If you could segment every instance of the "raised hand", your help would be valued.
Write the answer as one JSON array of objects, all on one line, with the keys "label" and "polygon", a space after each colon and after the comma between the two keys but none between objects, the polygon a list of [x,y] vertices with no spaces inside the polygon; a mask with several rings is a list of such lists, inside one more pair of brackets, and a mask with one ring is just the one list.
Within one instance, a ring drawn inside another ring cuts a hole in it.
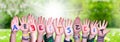
[{"label": "raised hand", "polygon": [[16,42],[16,33],[19,29],[19,24],[18,17],[16,16],[12,19],[11,24],[11,33],[10,38],[10,42]]},{"label": "raised hand", "polygon": [[22,33],[27,34],[29,31],[28,25],[27,18],[26,16],[23,16],[22,19],[19,18],[21,26],[20,27],[21,32],[22,30]]},{"label": "raised hand", "polygon": [[65,37],[66,41],[67,39],[70,40],[70,38],[73,34],[72,22],[73,21],[68,19],[64,21],[66,22],[62,25],[64,26]]},{"label": "raised hand", "polygon": [[22,19],[19,18],[21,26],[20,25],[20,29],[22,32],[22,42],[29,42],[30,37],[29,34],[29,30],[28,26],[29,26],[27,21],[27,17],[25,16],[23,16]]},{"label": "raised hand", "polygon": [[30,14],[27,16],[28,18],[29,30],[31,33],[36,31],[36,23],[35,25],[36,21],[35,18]]},{"label": "raised hand", "polygon": [[45,18],[41,16],[39,17],[38,18],[38,22],[35,24],[37,24],[37,28],[38,34],[44,34],[45,30]]},{"label": "raised hand", "polygon": [[81,32],[82,27],[81,22],[79,17],[75,17],[77,18],[75,19],[73,24],[74,32],[75,36],[77,33],[79,35],[80,30]]},{"label": "raised hand", "polygon": [[106,27],[108,23],[107,21],[106,23],[105,19],[101,25],[101,20],[99,23],[98,34],[98,36],[104,36],[111,30],[107,30]]},{"label": "raised hand", "polygon": [[51,37],[53,35],[54,31],[53,24],[52,26],[53,21],[52,18],[53,17],[49,18],[48,19],[46,22],[46,29],[47,37]]},{"label": "raised hand", "polygon": [[105,19],[101,25],[101,20],[99,23],[98,33],[97,42],[104,42],[104,39],[105,35],[111,30],[107,30],[106,27],[108,23],[107,21],[106,23]]},{"label": "raised hand", "polygon": [[11,31],[13,32],[17,32],[19,29],[19,21],[17,16],[16,16],[12,19],[11,24]]},{"label": "raised hand", "polygon": [[27,17],[28,21],[28,26],[31,38],[31,42],[35,42],[36,40],[36,29],[37,31],[36,26],[36,20],[30,13]]},{"label": "raised hand", "polygon": [[63,25],[63,21],[64,19],[63,18],[57,19],[57,18],[53,20],[53,26],[55,30],[56,35],[62,35],[64,31]]},{"label": "raised hand", "polygon": [[87,37],[88,37],[89,32],[90,30],[89,26],[90,22],[89,20],[85,20],[85,21],[82,26],[82,36]]},{"label": "raised hand", "polygon": [[53,20],[53,26],[56,34],[55,41],[56,42],[61,42],[62,36],[62,35],[64,32],[63,23],[64,19],[62,18],[57,19],[57,18]]},{"label": "raised hand", "polygon": [[82,27],[82,25],[79,17],[76,17],[73,24],[73,30],[74,28],[73,32],[74,30],[74,36],[73,34],[74,40],[76,42],[80,42],[80,33],[79,32],[81,31]]},{"label": "raised hand", "polygon": [[94,38],[97,34],[98,30],[97,31],[98,25],[97,21],[94,22],[91,22],[90,25],[90,32],[89,39],[90,39]]},{"label": "raised hand", "polygon": [[43,34],[45,33],[45,22],[46,22],[44,17],[40,16],[39,18],[38,16],[38,22],[35,24],[37,24],[37,28],[38,34],[37,42],[42,42],[43,38]]}]

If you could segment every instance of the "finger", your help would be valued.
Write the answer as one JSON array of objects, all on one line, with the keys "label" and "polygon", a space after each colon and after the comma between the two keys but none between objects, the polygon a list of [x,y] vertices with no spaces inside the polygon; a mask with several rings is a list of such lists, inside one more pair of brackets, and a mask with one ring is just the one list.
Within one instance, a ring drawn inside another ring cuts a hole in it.
[{"label": "finger", "polygon": [[58,22],[58,24],[61,24],[62,17],[61,16]]},{"label": "finger", "polygon": [[99,27],[101,28],[101,20],[99,23]]},{"label": "finger", "polygon": [[105,24],[105,20],[103,20],[102,26],[106,25]]},{"label": "finger", "polygon": [[106,28],[108,23],[108,22],[106,22],[105,25]]},{"label": "finger", "polygon": [[43,17],[42,24],[45,24],[45,17]]},{"label": "finger", "polygon": [[58,25],[58,19],[56,17],[55,21],[55,25]]},{"label": "finger", "polygon": [[66,26],[66,20],[64,20],[63,25],[64,29]]},{"label": "finger", "polygon": [[93,22],[91,22],[90,26],[92,29],[93,25]]},{"label": "finger", "polygon": [[26,22],[25,17],[26,16],[23,16],[21,21],[24,22]]},{"label": "finger", "polygon": [[72,26],[72,20],[70,20],[70,26]]},{"label": "finger", "polygon": [[66,23],[66,27],[67,25],[68,27],[69,19],[67,19]]},{"label": "finger", "polygon": [[89,27],[90,21],[89,19],[87,24]]},{"label": "finger", "polygon": [[22,22],[21,18],[20,17],[19,20],[21,24]]},{"label": "finger", "polygon": [[53,19],[53,23],[52,24],[55,29],[55,19]]},{"label": "finger", "polygon": [[46,25],[48,25],[49,21],[49,17],[46,21]]},{"label": "finger", "polygon": [[63,17],[61,20],[61,24],[63,25],[64,19]]},{"label": "finger", "polygon": [[39,18],[38,16],[38,23],[41,23],[42,17],[41,15]]}]

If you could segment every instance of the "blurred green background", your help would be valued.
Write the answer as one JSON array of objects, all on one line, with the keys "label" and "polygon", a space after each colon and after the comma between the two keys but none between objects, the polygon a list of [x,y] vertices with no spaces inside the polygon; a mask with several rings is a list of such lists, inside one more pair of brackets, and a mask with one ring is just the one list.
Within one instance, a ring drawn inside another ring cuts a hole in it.
[{"label": "blurred green background", "polygon": [[[44,12],[44,7],[46,4],[47,2],[49,5],[50,1],[52,4],[52,1],[56,2],[56,4],[58,3],[62,4],[65,8],[62,10],[64,14],[60,15],[63,16],[65,18],[71,18],[73,21],[75,18],[75,17],[79,16],[82,21],[87,18],[93,21],[96,20],[100,21],[105,20],[107,20],[109,22],[108,25],[108,29],[112,30],[110,31],[112,32],[108,33],[105,39],[105,42],[119,42],[120,40],[120,30],[119,32],[120,28],[120,17],[119,19],[120,15],[120,0],[0,0],[0,42],[9,42],[10,31],[10,27],[11,19],[15,16],[21,17],[30,13],[31,14],[35,16],[36,17],[41,16],[45,16],[46,18],[46,15],[54,15],[54,16],[50,16],[55,18],[55,14],[46,14],[42,13]],[[20,42],[21,36],[21,32],[18,32],[17,37],[17,42]],[[57,15],[59,15],[58,13]]]}]

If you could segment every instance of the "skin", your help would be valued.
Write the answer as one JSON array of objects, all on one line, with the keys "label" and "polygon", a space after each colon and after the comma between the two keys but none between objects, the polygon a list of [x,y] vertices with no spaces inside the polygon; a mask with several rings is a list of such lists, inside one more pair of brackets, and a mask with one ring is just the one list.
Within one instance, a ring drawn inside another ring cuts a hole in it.
[{"label": "skin", "polygon": [[38,18],[38,22],[35,24],[37,24],[37,28],[38,36],[37,35],[38,39],[37,37],[37,42],[42,42],[44,33],[45,33],[45,18],[41,16],[39,17]]},{"label": "skin", "polygon": [[64,33],[63,23],[64,19],[62,18],[57,19],[59,18],[57,18],[53,20],[53,26],[55,30],[56,35],[55,38],[55,42],[61,42],[61,41],[62,37],[61,39],[63,33]]},{"label": "skin", "polygon": [[98,29],[97,31],[98,25],[97,21],[94,22],[91,22],[90,25],[90,34],[89,39],[90,39],[94,38],[97,34],[98,32],[97,33]]},{"label": "skin", "polygon": [[[52,36],[54,32],[56,33],[55,40],[55,42],[61,42],[63,32],[65,35],[65,40],[70,41],[70,38],[73,34],[74,31],[74,36],[80,36],[79,32],[82,30],[82,36],[87,37],[88,37],[90,31],[90,35],[89,39],[90,39],[94,38],[98,33],[98,36],[104,37],[110,30],[108,30],[106,29],[108,22],[107,22],[104,20],[101,24],[101,20],[98,25],[97,21],[94,21],[90,23],[90,22],[89,20],[85,20],[85,23],[84,21],[82,25],[79,17],[76,17],[76,18],[73,23],[73,25],[72,24],[72,20],[68,19],[64,20],[64,19],[60,17],[61,18],[52,19],[51,17],[47,19],[49,20],[45,20],[45,18],[41,16],[37,18],[39,19],[38,20],[37,23],[33,16],[29,14],[28,16],[23,16],[22,18],[18,18],[17,16],[14,17],[11,22],[11,29],[10,42],[16,42],[16,35],[17,31],[21,30],[22,32],[22,36],[24,36],[24,34],[28,34],[30,32],[31,39],[29,40],[22,40],[22,42],[31,42],[29,41],[34,42],[36,41],[35,37],[36,38],[34,34],[37,30],[38,34],[37,37],[37,42],[42,42],[43,40],[43,36],[46,31],[47,37],[48,38]],[[82,39],[81,41],[83,42],[87,42],[87,39]],[[80,40],[81,39],[76,39],[78,40],[74,40],[74,42],[80,42]],[[19,21],[21,25],[19,27]],[[26,25],[26,26],[24,25],[25,23]],[[45,23],[46,21],[46,25]],[[73,28],[71,27],[73,26]],[[100,42],[99,40],[98,42]],[[31,26],[32,25],[34,26]],[[104,31],[101,31],[102,30]]]},{"label": "skin", "polygon": [[[27,22],[27,17],[25,16],[23,16],[22,19],[19,18],[21,26],[20,25],[20,30],[22,31],[22,35],[24,38],[24,34],[28,34],[29,30],[28,26],[29,26]],[[22,42],[29,42],[29,40],[22,40]],[[26,27],[24,27],[24,24],[26,24]]]},{"label": "skin", "polygon": [[[76,17],[74,21],[73,26],[74,36],[80,36],[79,32],[81,31],[82,27],[81,22],[79,17]],[[76,40],[74,38],[74,42],[80,42],[80,38]]]},{"label": "skin", "polygon": [[[106,29],[108,22],[107,22],[104,20],[102,24],[100,20],[98,30],[98,36],[104,37],[110,30],[108,30]],[[103,29],[103,31],[100,30]],[[98,42],[100,42],[99,40]],[[103,41],[104,41],[104,40],[103,39]]]},{"label": "skin", "polygon": [[[86,19],[84,23],[83,21],[82,28],[82,36],[87,37],[88,37],[90,29],[89,28],[90,21]],[[83,39],[82,37],[82,42],[87,42],[87,39]]]},{"label": "skin", "polygon": [[53,37],[54,29],[52,24],[53,22],[52,17],[48,18],[48,20],[46,22],[46,27],[45,31],[46,29],[47,38],[51,37],[52,35]]},{"label": "skin", "polygon": [[66,21],[65,19],[65,24],[63,24],[64,28],[65,40],[70,41],[70,37],[73,36],[73,31],[72,24],[72,20],[68,19]]},{"label": "skin", "polygon": [[[11,33],[10,38],[10,42],[16,42],[16,34],[19,29],[19,27],[18,22],[19,24],[18,17],[16,16],[12,19],[11,24]],[[14,27],[12,26],[16,25],[17,29],[15,29],[13,30]]]},{"label": "skin", "polygon": [[36,33],[35,35],[36,31],[36,20],[34,18],[30,13],[27,17],[28,17],[28,21],[29,27],[28,25],[29,29],[29,30],[31,38],[31,42],[35,42],[36,40]]}]

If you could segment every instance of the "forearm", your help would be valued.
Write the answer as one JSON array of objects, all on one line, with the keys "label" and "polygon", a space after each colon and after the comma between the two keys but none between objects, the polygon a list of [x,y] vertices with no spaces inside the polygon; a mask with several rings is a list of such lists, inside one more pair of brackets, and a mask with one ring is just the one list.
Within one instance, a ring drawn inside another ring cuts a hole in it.
[{"label": "forearm", "polygon": [[87,39],[83,39],[82,37],[82,42],[87,42]]},{"label": "forearm", "polygon": [[11,30],[10,42],[16,42],[16,32],[12,32]]},{"label": "forearm", "polygon": [[87,42],[88,36],[89,35],[83,34],[82,37],[82,42]]},{"label": "forearm", "polygon": [[30,33],[30,38],[31,36],[30,41],[31,42],[36,42],[36,37],[35,33]]},{"label": "forearm", "polygon": [[56,34],[55,41],[56,42],[61,42],[62,36],[62,35],[57,36]]},{"label": "forearm", "polygon": [[78,33],[79,34],[75,34],[73,35],[74,41],[75,42],[80,42],[80,34]]},{"label": "forearm", "polygon": [[37,41],[38,42],[42,42],[43,40],[43,34],[38,34]]}]

